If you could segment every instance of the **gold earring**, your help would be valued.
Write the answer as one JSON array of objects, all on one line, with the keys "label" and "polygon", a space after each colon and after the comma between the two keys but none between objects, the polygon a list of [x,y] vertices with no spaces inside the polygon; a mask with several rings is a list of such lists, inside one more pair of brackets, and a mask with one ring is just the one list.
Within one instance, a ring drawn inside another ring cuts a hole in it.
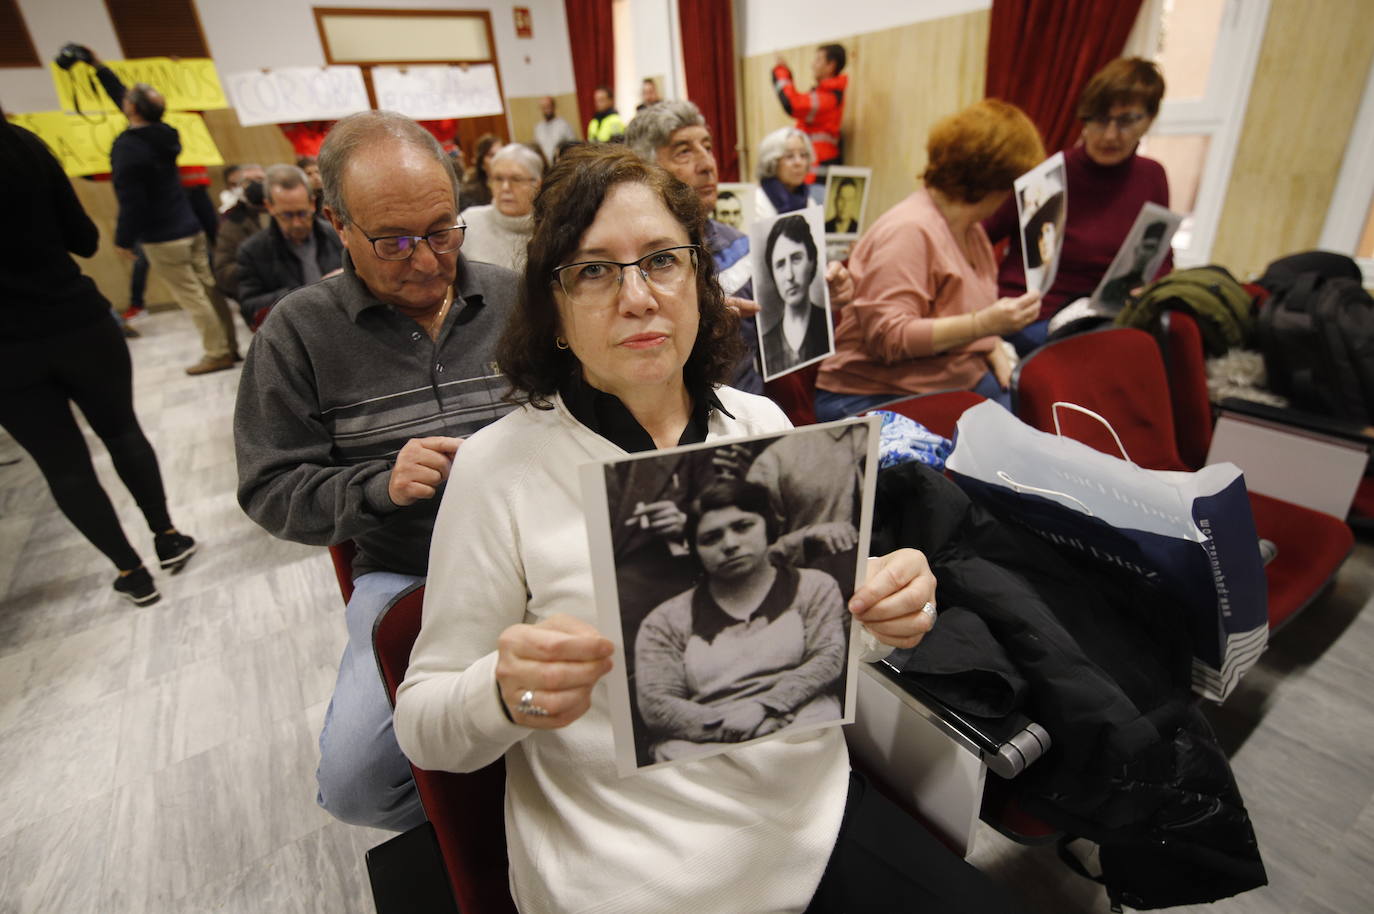
[{"label": "gold earring", "polygon": [[567,340],[560,336],[555,338],[555,347],[561,350],[566,350],[569,348]]}]

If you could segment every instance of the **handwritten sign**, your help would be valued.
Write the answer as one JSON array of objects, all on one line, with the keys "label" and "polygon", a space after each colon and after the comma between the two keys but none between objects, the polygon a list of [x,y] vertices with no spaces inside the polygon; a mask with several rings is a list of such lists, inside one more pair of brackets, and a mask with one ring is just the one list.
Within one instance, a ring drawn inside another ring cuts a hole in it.
[{"label": "handwritten sign", "polygon": [[[128,88],[137,83],[147,83],[163,94],[169,111],[198,111],[223,109],[229,106],[212,60],[205,58],[172,59],[163,57],[104,62]],[[65,110],[87,112],[119,112],[99,82],[94,67],[78,62],[69,72],[49,63],[61,107]]]},{"label": "handwritten sign", "polygon": [[[121,114],[101,113],[86,117],[56,111],[9,115],[8,119],[38,135],[56,155],[66,174],[72,177],[111,172],[110,150],[116,137],[128,127],[128,122]],[[168,112],[163,121],[178,130],[183,150],[176,162],[180,166],[198,165],[209,166],[225,164],[223,158],[200,115],[188,112]]]},{"label": "handwritten sign", "polygon": [[500,115],[504,110],[494,67],[489,64],[465,66],[415,66],[403,68],[384,66],[372,67],[372,79],[379,107],[422,120]]},{"label": "handwritten sign", "polygon": [[226,85],[241,125],[246,126],[336,119],[371,108],[360,68],[356,66],[275,68],[267,72],[249,71],[228,75]]}]

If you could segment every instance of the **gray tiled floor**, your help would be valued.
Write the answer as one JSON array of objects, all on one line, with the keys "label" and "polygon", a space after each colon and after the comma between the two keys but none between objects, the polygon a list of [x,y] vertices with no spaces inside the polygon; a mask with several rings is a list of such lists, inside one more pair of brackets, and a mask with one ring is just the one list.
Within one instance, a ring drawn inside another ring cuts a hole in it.
[{"label": "gray tiled floor", "polygon": [[[190,379],[180,369],[196,357],[195,335],[184,315],[172,311],[139,319],[144,338],[132,342],[139,413],[160,457],[175,522],[200,539],[203,549],[183,575],[158,578],[165,599],[154,607],[134,609],[108,591],[112,572],[56,511],[32,461],[0,468],[0,912],[371,912],[362,853],[388,835],[336,824],[313,803],[314,746],[344,635],[337,588],[323,550],[274,541],[245,518],[236,507],[230,422],[237,371]],[[1206,909],[1216,912],[1346,914],[1365,911],[1374,863],[1374,611],[1366,610],[1374,581],[1374,547],[1361,543],[1332,594],[1277,638],[1261,664],[1215,718],[1254,818],[1273,885]],[[1019,848],[984,828],[972,860],[1047,914],[1106,911],[1105,897],[1094,885],[1066,873],[1050,849]],[[140,517],[97,443],[96,464],[136,546],[152,557]]]}]

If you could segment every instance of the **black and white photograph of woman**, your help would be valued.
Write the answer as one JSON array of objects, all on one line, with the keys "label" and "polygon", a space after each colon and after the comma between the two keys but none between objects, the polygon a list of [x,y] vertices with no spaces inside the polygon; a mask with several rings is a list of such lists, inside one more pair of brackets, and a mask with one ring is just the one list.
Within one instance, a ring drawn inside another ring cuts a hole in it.
[{"label": "black and white photograph of woman", "polygon": [[833,333],[825,281],[823,211],[819,206],[759,221],[751,229],[751,250],[755,259],[755,290],[760,309],[758,324],[764,379],[769,380],[824,358],[833,352]]},{"label": "black and white photograph of woman", "polygon": [[[614,564],[617,621],[624,650],[633,752],[637,769],[712,754],[785,729],[843,722],[846,718],[851,626],[845,606],[855,587],[870,429],[863,421],[810,428],[790,434],[624,461],[605,467],[606,507]],[[662,540],[663,549],[643,548],[644,540]]]},{"label": "black and white photograph of woman", "polygon": [[1063,242],[1063,231],[1067,213],[1065,167],[1063,153],[1057,153],[1014,181],[1014,187],[1022,236],[1022,243],[1027,290],[1038,291],[1049,289],[1054,283]]}]

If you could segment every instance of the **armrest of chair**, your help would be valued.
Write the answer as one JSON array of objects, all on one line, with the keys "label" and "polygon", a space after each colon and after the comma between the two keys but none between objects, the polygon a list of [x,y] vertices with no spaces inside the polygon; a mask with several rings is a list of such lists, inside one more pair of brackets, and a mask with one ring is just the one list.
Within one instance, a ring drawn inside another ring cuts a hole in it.
[{"label": "armrest of chair", "polygon": [[1019,711],[1002,718],[983,718],[965,713],[949,706],[886,661],[880,661],[870,665],[876,679],[905,706],[920,715],[947,735],[957,744],[977,757],[987,768],[1003,778],[1014,777],[1043,755],[1051,746],[1051,738],[1044,728]]},{"label": "armrest of chair", "polygon": [[1225,398],[1218,405],[1220,410],[1304,431],[1348,441],[1367,448],[1374,448],[1374,428],[1356,422],[1285,407],[1275,407],[1270,405],[1237,398]]}]

